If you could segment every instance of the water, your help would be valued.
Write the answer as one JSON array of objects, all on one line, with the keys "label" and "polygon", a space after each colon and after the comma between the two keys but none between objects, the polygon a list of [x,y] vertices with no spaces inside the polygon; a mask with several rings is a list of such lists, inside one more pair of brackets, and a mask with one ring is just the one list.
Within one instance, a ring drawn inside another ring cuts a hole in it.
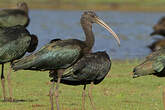
[{"label": "water", "polygon": [[[108,52],[112,59],[125,59],[142,58],[149,54],[151,52],[146,46],[152,43],[155,39],[149,36],[149,35],[152,31],[152,26],[157,23],[157,21],[165,14],[156,12],[154,13],[144,12],[130,12],[108,11],[99,11],[98,10],[97,15],[105,21],[119,36],[121,41],[121,45],[119,49],[116,41],[109,32],[100,26],[96,24],[93,25],[93,30],[95,35],[95,39],[96,41],[94,46],[93,51],[98,51],[98,50],[102,51],[104,50]],[[41,48],[41,47],[47,43],[52,39],[58,38],[65,39],[70,38],[74,38],[82,40],[84,40],[84,34],[82,29],[80,25],[80,19],[82,12],[83,11],[57,11],[51,10],[53,11],[43,10],[33,10],[31,11],[30,12],[30,17],[31,19],[30,24],[28,27],[29,31],[37,35],[39,39],[39,45],[37,49]]]}]

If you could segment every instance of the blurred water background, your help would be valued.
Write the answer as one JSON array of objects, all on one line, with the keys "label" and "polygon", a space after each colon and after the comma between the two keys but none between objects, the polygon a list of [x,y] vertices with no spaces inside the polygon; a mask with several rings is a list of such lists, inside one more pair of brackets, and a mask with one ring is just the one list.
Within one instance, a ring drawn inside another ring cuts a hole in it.
[{"label": "blurred water background", "polygon": [[[109,55],[110,55],[112,59],[117,59],[121,60],[126,59],[132,59],[136,58],[138,59],[143,58],[151,52],[147,47],[147,45],[151,44],[155,39],[156,38],[162,38],[160,37],[150,37],[150,35],[149,35],[152,31],[152,26],[165,14],[161,12],[131,12],[109,11],[97,11],[96,13],[119,35],[121,41],[121,45],[122,46],[118,47],[117,43],[110,33],[103,28],[96,24],[93,25],[93,31],[95,35],[95,44],[93,50],[94,51],[107,51]],[[74,38],[82,40],[84,40],[84,34],[80,24],[80,18],[83,11],[68,11],[46,10],[31,10],[29,14],[31,19],[30,24],[28,27],[29,31],[37,35],[39,39],[39,44],[38,49],[40,48],[47,43],[52,39],[59,38],[63,39]]]}]

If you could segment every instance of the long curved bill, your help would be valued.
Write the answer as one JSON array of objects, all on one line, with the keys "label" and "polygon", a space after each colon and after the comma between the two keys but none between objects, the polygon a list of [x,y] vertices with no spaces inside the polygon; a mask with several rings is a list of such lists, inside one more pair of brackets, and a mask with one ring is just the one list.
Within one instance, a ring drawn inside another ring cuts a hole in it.
[{"label": "long curved bill", "polygon": [[120,47],[120,39],[119,38],[113,30],[103,21],[99,18],[97,17],[98,18],[94,18],[96,19],[96,23],[97,23],[109,31],[114,37],[117,41],[117,42]]}]

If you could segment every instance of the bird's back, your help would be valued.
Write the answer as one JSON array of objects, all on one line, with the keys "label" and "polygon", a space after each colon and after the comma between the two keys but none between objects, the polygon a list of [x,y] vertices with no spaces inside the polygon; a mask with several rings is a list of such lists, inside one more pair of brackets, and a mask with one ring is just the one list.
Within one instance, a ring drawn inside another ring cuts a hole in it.
[{"label": "bird's back", "polygon": [[4,10],[0,10],[0,27],[8,27],[18,25],[27,26],[29,22],[29,18],[27,14],[27,12],[26,14],[23,10],[17,9],[2,9]]},{"label": "bird's back", "polygon": [[31,55],[25,57],[14,62],[12,67],[13,67],[14,70],[18,70],[22,69],[29,70],[52,70],[60,68],[66,68],[73,64],[75,61],[81,57],[82,51],[83,49],[81,48],[85,47],[85,44],[84,44],[80,41],[73,39],[69,39],[67,40],[63,40],[53,41],[52,43],[48,43],[48,44],[44,46],[39,50],[35,53]]},{"label": "bird's back", "polygon": [[21,57],[25,54],[26,51],[30,44],[31,38],[29,35],[29,33],[23,26],[17,25],[18,26],[8,27],[1,27],[0,30],[0,63],[4,63],[7,62],[12,61]]},{"label": "bird's back", "polygon": [[134,68],[134,77],[149,75],[153,74],[157,76],[165,75],[164,73],[165,63],[165,49],[162,49],[158,50],[152,53],[146,57],[145,61],[144,61],[140,64]]},{"label": "bird's back", "polygon": [[153,29],[155,31],[150,34],[152,35],[161,35],[165,37],[165,17],[162,17],[158,22],[158,23],[153,26]]},{"label": "bird's back", "polygon": [[[95,52],[97,53],[93,53],[87,54],[85,55],[72,66],[64,71],[64,73],[61,79],[61,83],[67,84],[70,85],[81,85],[88,84],[92,82],[94,82],[94,84],[97,84],[101,82],[105,77],[108,73],[110,69],[111,65],[111,61],[110,61],[109,57],[106,52]],[[56,75],[52,81],[57,81],[57,78]]]},{"label": "bird's back", "polygon": [[149,45],[148,48],[149,48],[153,51],[156,51],[162,48],[165,48],[165,39],[158,39],[158,40]]}]

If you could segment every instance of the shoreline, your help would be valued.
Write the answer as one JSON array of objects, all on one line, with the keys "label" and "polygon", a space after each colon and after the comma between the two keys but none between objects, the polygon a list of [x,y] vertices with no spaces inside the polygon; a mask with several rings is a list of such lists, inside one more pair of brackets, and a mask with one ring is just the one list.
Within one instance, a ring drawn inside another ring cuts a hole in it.
[{"label": "shoreline", "polygon": [[[28,1],[29,8],[32,9],[40,9],[45,10],[43,9],[50,10],[89,10],[106,11],[111,11],[109,10],[116,11],[127,11],[134,12],[132,11],[143,12],[165,12],[165,6],[163,6],[163,4],[159,6],[157,5],[143,5],[142,7],[142,5],[127,3],[129,4],[114,3],[110,3],[94,4],[89,4],[91,3],[87,4],[83,3],[83,4],[78,3],[72,4],[74,3],[61,3],[57,5],[57,3],[54,3],[54,2],[50,4],[51,3],[37,3],[39,2],[33,3],[29,3]],[[0,8],[10,8],[15,7],[15,3],[1,3],[0,6]]]}]

